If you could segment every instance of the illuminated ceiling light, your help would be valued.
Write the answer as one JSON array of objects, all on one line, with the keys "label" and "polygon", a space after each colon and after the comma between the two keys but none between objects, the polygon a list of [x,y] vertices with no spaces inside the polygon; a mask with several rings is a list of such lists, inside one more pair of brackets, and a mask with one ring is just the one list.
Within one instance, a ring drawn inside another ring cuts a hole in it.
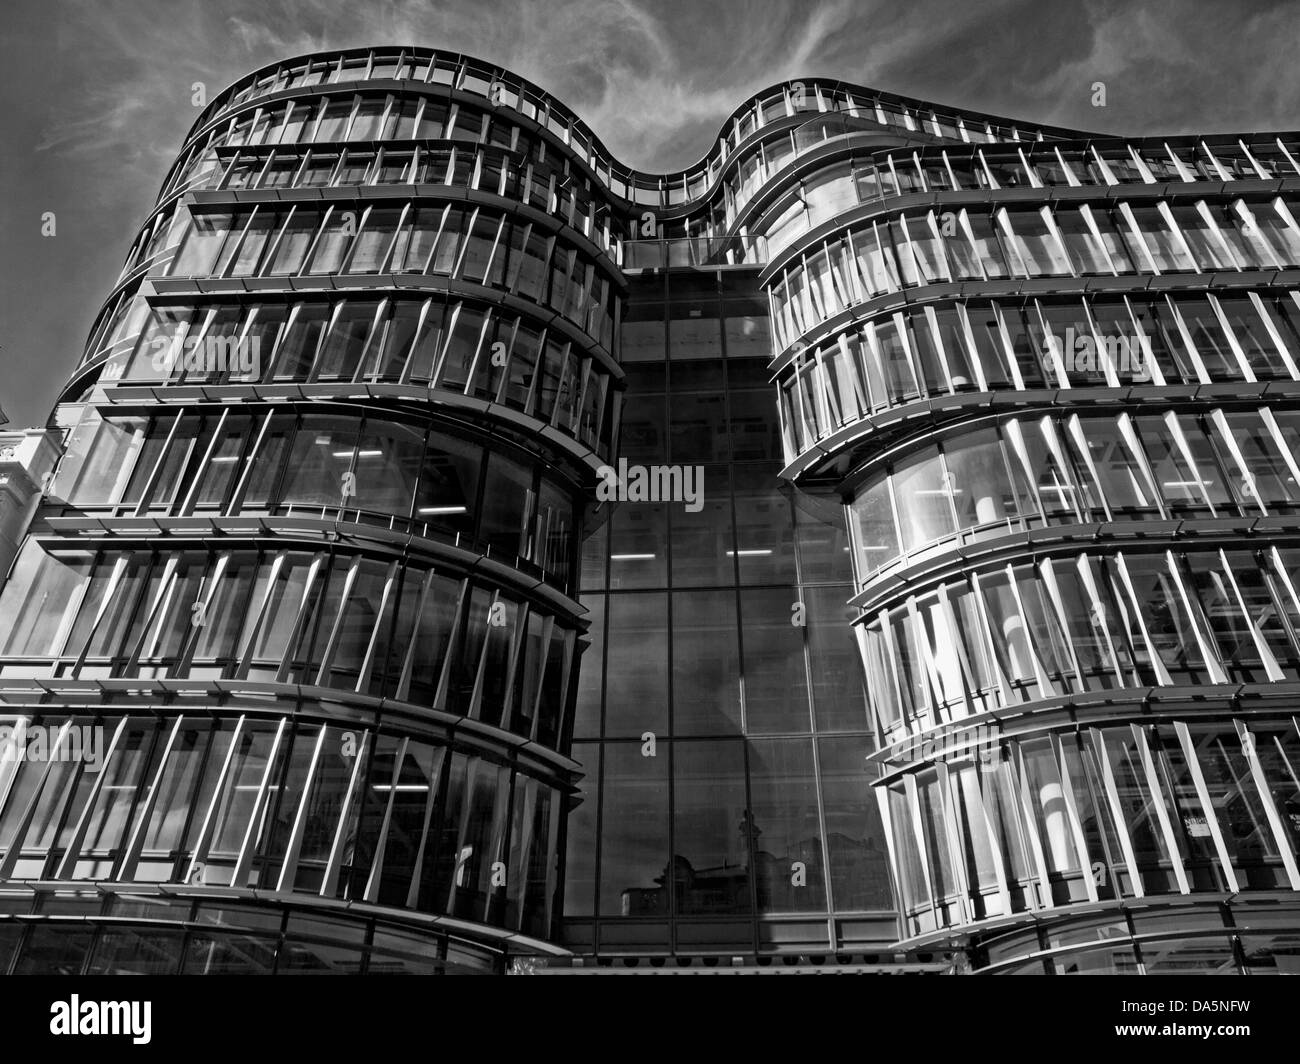
[{"label": "illuminated ceiling light", "polygon": [[614,561],[628,561],[651,560],[656,559],[656,554],[652,553],[624,553],[622,554],[613,554],[609,557]]},{"label": "illuminated ceiling light", "polygon": [[438,515],[463,514],[467,512],[467,508],[462,505],[445,505],[441,506],[427,506],[418,508],[417,513],[428,515]]},{"label": "illuminated ceiling light", "polygon": [[726,556],[750,557],[769,556],[773,553],[772,549],[765,548],[759,549],[743,549],[736,551],[727,550]]}]

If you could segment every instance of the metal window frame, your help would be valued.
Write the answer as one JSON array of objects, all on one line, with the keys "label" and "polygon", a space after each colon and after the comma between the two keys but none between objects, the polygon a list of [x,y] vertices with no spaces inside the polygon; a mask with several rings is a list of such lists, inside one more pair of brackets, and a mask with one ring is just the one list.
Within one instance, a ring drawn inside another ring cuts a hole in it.
[{"label": "metal window frame", "polygon": [[1145,728],[1137,723],[1132,723],[1129,728],[1146,781],[1148,793],[1160,827],[1180,894],[1188,895],[1192,893],[1183,861],[1180,847],[1169,817],[1170,801],[1159,781]]},{"label": "metal window frame", "polygon": [[938,797],[939,815],[942,821],[943,833],[949,853],[949,860],[955,882],[957,906],[961,923],[970,923],[977,919],[970,880],[967,874],[965,858],[964,834],[959,818],[955,812],[952,794],[952,782],[948,764],[942,760],[935,762],[936,778],[935,790]]},{"label": "metal window frame", "polygon": [[1066,649],[1068,662],[1074,673],[1074,680],[1079,691],[1090,690],[1087,677],[1079,661],[1075,647],[1075,642],[1070,636],[1069,618],[1065,608],[1051,559],[1045,558],[1035,563],[1041,584],[1047,590],[1047,607],[1055,611],[1057,625],[1064,637],[1063,641]]},{"label": "metal window frame", "polygon": [[[264,820],[269,809],[270,794],[273,788],[271,781],[284,766],[281,762],[281,746],[287,751],[291,744],[283,742],[290,718],[284,716],[278,722],[253,804],[249,811],[247,824],[231,875],[231,886],[239,889],[251,885],[249,881],[254,854],[264,826]],[[290,755],[286,752],[285,760]]]},{"label": "metal window frame", "polygon": [[336,825],[318,895],[322,897],[333,897],[337,895],[342,860],[348,841],[348,829],[354,806],[360,799],[359,787],[364,786],[364,778],[370,757],[371,730],[362,727],[360,743],[357,749]]},{"label": "metal window frame", "polygon": [[1200,502],[1209,512],[1210,517],[1217,518],[1221,516],[1219,510],[1223,508],[1214,504],[1207,489],[1206,473],[1216,470],[1203,470],[1197,462],[1193,451],[1184,433],[1177,411],[1170,410],[1165,412],[1161,417],[1172,445],[1171,452],[1176,451],[1183,461],[1192,477],[1200,496]]},{"label": "metal window frame", "polygon": [[[1111,631],[1112,626],[1107,623],[1108,613],[1099,591],[1095,575],[1092,571],[1091,560],[1087,555],[1080,555],[1072,559],[1077,576],[1088,600],[1089,612],[1088,621],[1100,635],[1106,650],[1118,687],[1137,686],[1137,675],[1125,676]],[[1046,559],[1047,564],[1054,565],[1054,560]]]},{"label": "metal window frame", "polygon": [[[1008,561],[1005,571],[1007,575],[1012,596],[1024,628],[1027,652],[1033,664],[1035,681],[1039,690],[1038,699],[1058,697],[1066,692],[1058,690],[1058,682],[1049,675],[1039,649],[1040,641],[1033,637],[1034,629],[1025,606],[1016,564]],[[1022,575],[1033,578],[1024,581],[1038,586],[1039,581],[1037,572],[1032,561],[1020,565]],[[1059,634],[1068,639],[1068,630]],[[1062,679],[1069,680],[1068,674]]]},{"label": "metal window frame", "polygon": [[[1159,276],[1163,274],[1158,266],[1147,242],[1146,237],[1137,224],[1136,219],[1128,202],[1120,202],[1115,205],[1120,217],[1128,228],[1128,240],[1124,241],[1125,234],[1116,226],[1121,241],[1137,248],[1146,259],[1146,271]],[[1141,266],[1135,263],[1136,273],[1144,272]]]},{"label": "metal window frame", "polygon": [[[1125,864],[1129,873],[1133,896],[1143,898],[1146,894],[1141,872],[1137,862],[1126,816],[1119,798],[1118,789],[1110,759],[1105,748],[1103,730],[1097,727],[1089,727],[1087,731],[1088,744],[1086,752],[1090,754],[1097,763],[1110,812]],[[1085,751],[1081,746],[1081,757]]]},{"label": "metal window frame", "polygon": [[1231,893],[1237,893],[1241,890],[1224,838],[1212,800],[1209,794],[1188,725],[1182,721],[1173,721],[1174,730],[1190,774],[1197,797],[1206,820],[1225,880]]},{"label": "metal window frame", "polygon": [[119,852],[107,879],[118,882],[131,881],[136,878],[136,871],[143,847],[145,833],[156,809],[162,783],[165,777],[177,739],[181,733],[186,720],[185,715],[176,716],[165,743],[143,801],[136,806],[134,823],[127,838],[127,843]]},{"label": "metal window frame", "polygon": [[1012,787],[1011,792],[1020,802],[1020,826],[1028,845],[1026,849],[1027,862],[1033,871],[1032,880],[1037,883],[1039,907],[1050,910],[1056,908],[1048,869],[1028,784],[1028,775],[1025,769],[1023,747],[1018,741],[1010,745],[1009,752],[1011,756],[1003,762]]},{"label": "metal window frame", "polygon": [[934,921],[936,928],[940,923],[939,918],[942,901],[935,892],[929,852],[925,837],[923,818],[920,812],[918,790],[915,773],[908,773],[903,778],[903,797],[911,824],[913,835],[917,848],[917,858],[921,869],[927,897],[925,905],[917,907],[928,909]]},{"label": "metal window frame", "polygon": [[1012,698],[1012,686],[1002,663],[1003,654],[999,654],[999,639],[994,638],[994,629],[985,600],[982,578],[983,574],[971,573],[968,578],[972,599],[979,622],[980,631],[986,638],[984,655],[997,688],[999,704],[1005,706],[1015,705],[1017,700]]},{"label": "metal window frame", "polygon": [[1048,735],[1049,751],[1056,764],[1058,778],[1061,788],[1068,821],[1074,841],[1079,869],[1089,901],[1094,903],[1100,900],[1093,868],[1093,857],[1088,848],[1079,811],[1073,780],[1064,751],[1060,732],[1054,732]]},{"label": "metal window frame", "polygon": [[[1212,431],[1207,434],[1213,450],[1219,453],[1226,477],[1230,480],[1234,471],[1228,468],[1228,461],[1221,457],[1225,454],[1237,466],[1235,473],[1241,478],[1241,487],[1233,494],[1240,497],[1235,505],[1248,514],[1252,506],[1265,516],[1269,515],[1268,507],[1261,498],[1254,471],[1244,455],[1222,407],[1215,407],[1206,412]],[[1260,411],[1233,411],[1249,416]]]},{"label": "metal window frame", "polygon": [[[1270,784],[1258,754],[1257,739],[1244,720],[1234,719],[1233,725],[1242,746],[1242,750],[1258,797],[1273,835],[1291,890],[1300,890],[1300,872],[1293,846],[1276,805]],[[1286,762],[1284,752],[1278,749]]]},{"label": "metal window frame", "polygon": [[1113,567],[1120,580],[1117,587],[1112,578],[1109,582],[1116,607],[1121,611],[1127,638],[1131,640],[1134,623],[1144,642],[1147,659],[1155,675],[1158,686],[1173,686],[1172,678],[1157,647],[1152,639],[1127,566],[1126,557],[1122,551],[1113,556]]},{"label": "metal window frame", "polygon": [[241,713],[236,720],[229,744],[201,822],[201,826],[192,846],[189,861],[182,881],[190,885],[196,882],[195,876],[201,872],[205,864],[211,843],[216,807],[223,793],[246,721],[246,715]]},{"label": "metal window frame", "polygon": [[119,719],[94,780],[81,808],[54,877],[61,880],[75,880],[75,868],[80,858],[91,815],[99,796],[103,790],[121,738],[130,719],[129,715],[123,714]]},{"label": "metal window frame", "polygon": [[[1013,911],[1007,873],[1007,859],[985,794],[984,775],[980,770],[980,761],[978,756],[956,764],[958,782],[965,808],[976,806],[982,821],[982,827],[992,863],[1001,915],[1011,915]],[[978,893],[982,903],[985,895],[977,880],[972,880],[974,893]]]},{"label": "metal window frame", "polygon": [[62,761],[60,754],[70,730],[74,725],[71,717],[61,725],[49,751],[49,755],[40,771],[39,778],[17,820],[10,844],[0,861],[0,879],[9,880],[13,878],[14,869],[23,848],[23,841],[30,828],[44,791],[54,770],[54,766]]}]

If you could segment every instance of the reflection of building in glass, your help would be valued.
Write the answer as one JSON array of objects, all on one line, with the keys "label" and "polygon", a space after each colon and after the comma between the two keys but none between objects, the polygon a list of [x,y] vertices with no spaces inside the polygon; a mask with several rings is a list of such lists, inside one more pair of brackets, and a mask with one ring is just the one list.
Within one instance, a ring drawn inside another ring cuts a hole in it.
[{"label": "reflection of building in glass", "polygon": [[[896,933],[885,846],[865,769],[872,746],[858,654],[849,627],[850,566],[842,507],[796,494],[779,479],[782,439],[766,367],[770,359],[769,319],[755,267],[732,265],[632,272],[622,330],[622,364],[629,380],[618,451],[628,463],[700,465],[705,507],[692,513],[681,503],[621,503],[584,546],[582,600],[592,614],[592,648],[583,656],[572,757],[584,765],[583,800],[570,816],[562,942],[599,963],[699,967],[703,964],[828,958],[859,966],[892,963]],[[638,245],[636,254],[674,252],[676,244]]]},{"label": "reflection of building in glass", "polygon": [[[1300,736],[1292,710],[1300,681],[1300,370],[1300,140],[1262,135],[1127,141],[1026,124],[813,78],[773,88],[740,105],[703,161],[674,175],[630,171],[561,103],[510,73],[447,52],[393,48],[321,53],[258,70],[215,99],[196,122],[55,409],[66,451],[0,592],[0,683],[8,723],[48,728],[62,751],[87,729],[103,729],[104,760],[0,758],[0,966],[9,971],[499,971],[515,958],[551,955],[550,971],[803,964],[936,970],[1042,971],[1294,971],[1300,951]],[[619,460],[703,483],[702,506],[669,497],[597,505],[601,467]]]}]

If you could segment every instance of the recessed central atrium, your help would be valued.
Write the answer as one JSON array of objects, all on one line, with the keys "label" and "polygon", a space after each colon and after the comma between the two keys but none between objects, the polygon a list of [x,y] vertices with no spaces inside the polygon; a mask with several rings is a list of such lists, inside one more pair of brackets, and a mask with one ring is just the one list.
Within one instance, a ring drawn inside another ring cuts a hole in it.
[{"label": "recessed central atrium", "polygon": [[[772,970],[1019,973],[1300,973],[1300,133],[1124,138],[1038,125],[815,78],[779,84],[740,104],[698,165],[669,175],[626,168],[561,102],[509,71],[451,52],[397,46],[310,54],[254,71],[211,100],[191,128],[49,419],[62,453],[0,593],[0,971],[15,973],[406,973]],[[662,490],[605,494],[612,470],[635,470]]]}]

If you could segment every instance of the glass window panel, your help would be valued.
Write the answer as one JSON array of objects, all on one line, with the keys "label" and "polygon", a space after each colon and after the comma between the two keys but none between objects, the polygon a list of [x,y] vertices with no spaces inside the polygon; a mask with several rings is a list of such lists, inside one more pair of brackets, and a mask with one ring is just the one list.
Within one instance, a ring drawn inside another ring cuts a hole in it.
[{"label": "glass window panel", "polygon": [[96,413],[81,421],[70,437],[66,453],[51,487],[52,498],[64,498],[70,503],[81,506],[114,502],[121,489],[124,475],[133,460],[137,432],[142,432],[147,423],[145,418],[126,418],[102,419]]},{"label": "glass window panel", "polygon": [[264,272],[269,275],[283,275],[296,274],[301,268],[312,238],[319,227],[321,219],[319,212],[299,207],[295,209],[291,217],[280,233],[278,243]]},{"label": "glass window panel", "polygon": [[728,589],[718,591],[680,592],[673,595],[673,668],[673,729],[679,735],[728,734],[740,731],[740,678],[735,591]]},{"label": "glass window panel", "polygon": [[981,576],[980,584],[989,621],[993,629],[993,645],[1002,666],[1003,673],[1014,685],[1022,701],[1027,695],[1027,689],[1036,683],[1036,678],[1029,634],[1005,572],[998,572]]},{"label": "glass window panel", "polygon": [[665,743],[652,758],[643,756],[640,743],[609,743],[604,746],[604,776],[601,790],[600,913],[606,916],[667,916],[671,910],[669,892],[670,872],[675,867],[674,883],[689,876],[680,857],[670,861],[668,824],[669,752]]},{"label": "glass window panel", "polygon": [[28,539],[0,595],[0,616],[13,618],[0,652],[6,656],[48,656],[58,652],[60,641],[72,619],[76,594],[90,572],[92,556],[89,552],[46,552],[37,540]]},{"label": "glass window panel", "polygon": [[[1191,769],[1172,728],[1157,733],[1150,731],[1157,774],[1176,844],[1189,880],[1194,889],[1208,890],[1223,889],[1224,880],[1215,848],[1206,810],[1202,806]],[[1209,816],[1215,815],[1211,809]]]},{"label": "glass window panel", "polygon": [[947,478],[936,449],[929,449],[907,458],[895,468],[892,478],[904,548],[911,551],[954,533],[956,529],[952,507],[952,484]]},{"label": "glass window panel", "polygon": [[607,736],[640,736],[648,730],[662,737],[667,731],[667,676],[662,663],[668,660],[668,636],[667,595],[662,593],[611,594],[608,598],[609,627],[607,645],[605,732]]},{"label": "glass window panel", "polygon": [[827,853],[830,867],[830,885],[835,911],[885,911],[894,907],[884,835],[874,790],[870,788],[866,758],[873,748],[868,737],[837,737],[817,739],[822,798],[825,812]]},{"label": "glass window panel", "polygon": [[890,786],[887,790],[893,840],[899,867],[901,901],[905,910],[913,911],[930,905],[930,893],[912,816],[911,807],[902,783]]},{"label": "glass window panel", "polygon": [[279,381],[290,379],[305,380],[311,371],[319,342],[330,318],[331,309],[328,305],[319,303],[305,303],[297,307],[276,356],[275,379]]},{"label": "glass window panel", "polygon": [[800,597],[805,606],[806,634],[813,691],[816,725],[818,731],[856,731],[869,728],[862,660],[857,647],[852,624],[857,614],[856,609],[847,605],[853,591],[847,584],[801,588]]},{"label": "glass window panel", "polygon": [[240,645],[253,634],[253,626],[257,621],[256,605],[260,604],[259,592],[270,586],[263,619],[257,630],[252,649],[253,658],[277,664],[283,656],[304,599],[312,557],[304,552],[292,552],[285,559],[273,582],[268,569],[264,575],[259,574],[259,587],[254,590],[254,610],[246,615],[245,628],[240,640]]},{"label": "glass window panel", "polygon": [[[1233,463],[1224,462],[1240,481],[1236,492],[1242,499],[1246,509],[1251,510],[1257,504],[1268,507],[1271,512],[1290,513],[1300,501],[1300,492],[1286,460],[1267,425],[1257,413],[1227,413],[1223,415],[1233,443],[1245,462],[1246,474],[1239,472]],[[1231,453],[1223,442],[1219,447],[1221,455]],[[1216,430],[1216,442],[1220,438]]]},{"label": "glass window panel", "polygon": [[949,493],[957,510],[957,527],[971,527],[1003,522],[1017,515],[1017,505],[999,438],[995,430],[987,429],[958,436],[944,443],[944,448]]},{"label": "glass window panel", "polygon": [[478,491],[479,473],[483,460],[482,448],[433,432],[423,446],[422,456],[412,455],[412,460],[419,459],[419,481],[416,490],[415,519],[433,528],[455,533],[468,533],[472,531]]},{"label": "glass window panel", "polygon": [[1042,213],[1037,211],[1014,211],[1007,214],[1013,236],[1014,246],[1030,277],[1069,275],[1070,265]]},{"label": "glass window panel", "polygon": [[254,425],[250,415],[232,415],[225,419],[221,432],[207,460],[197,471],[197,483],[193,491],[194,507],[198,509],[211,508],[220,508],[232,486],[245,469],[251,456],[241,461]]},{"label": "glass window panel", "polygon": [[[1041,387],[1052,382],[1054,378],[1045,372],[1039,356],[1043,346],[1035,340],[1040,333],[1036,318],[1027,319],[1025,311],[1004,305],[1002,315],[1010,342],[1012,355],[1026,387]],[[1030,327],[1030,320],[1033,320],[1033,333]]]},{"label": "glass window panel", "polygon": [[93,934],[91,930],[70,929],[65,925],[56,923],[48,926],[34,926],[29,930],[27,939],[14,965],[13,973],[19,975],[76,975],[81,973],[89,951]]},{"label": "glass window panel", "polygon": [[350,497],[343,492],[348,485],[343,474],[355,471],[354,459],[358,425],[355,419],[308,415],[303,418],[294,440],[286,472],[286,481],[281,492],[281,505],[344,506]]},{"label": "glass window panel", "polygon": [[220,213],[199,213],[194,216],[192,225],[181,248],[173,261],[169,275],[179,277],[203,276],[209,273],[223,241],[232,228],[234,216],[230,212]]},{"label": "glass window panel", "polygon": [[1020,743],[1024,761],[1025,781],[1047,868],[1049,873],[1066,874],[1079,872],[1080,860],[1070,822],[1067,800],[1057,764],[1048,739]]},{"label": "glass window panel", "polygon": [[[258,273],[258,265],[270,240],[283,225],[288,212],[278,212],[262,207],[255,212],[235,250],[235,233],[223,250],[223,260],[234,251],[234,261],[228,275],[236,277],[250,276]],[[226,271],[220,262],[214,272],[218,275],[224,275]]]},{"label": "glass window panel", "polygon": [[1178,309],[1193,345],[1213,380],[1227,380],[1240,379],[1242,375],[1239,362],[1236,358],[1227,335],[1209,300],[1205,298],[1178,300]]},{"label": "glass window panel", "polygon": [[1146,626],[1156,650],[1175,683],[1204,683],[1208,680],[1192,620],[1189,616],[1163,556],[1137,555],[1130,554],[1125,558],[1137,601],[1141,605]]},{"label": "glass window panel", "polygon": [[1199,269],[1203,272],[1211,272],[1215,270],[1232,270],[1237,266],[1230,252],[1219,239],[1206,218],[1193,207],[1175,207],[1173,211],[1174,217],[1190,247]]},{"label": "glass window panel", "polygon": [[1118,425],[1109,418],[1086,418],[1081,422],[1092,465],[1100,481],[1100,493],[1107,503],[1113,515],[1134,517],[1158,514],[1155,501],[1134,455]]},{"label": "glass window panel", "polygon": [[609,581],[611,589],[662,587],[667,585],[667,507],[664,503],[624,502],[618,505],[610,519]]},{"label": "glass window panel", "polygon": [[750,734],[805,732],[811,727],[804,655],[804,627],[796,623],[795,604],[799,597],[795,588],[742,591],[745,703],[746,732]]},{"label": "glass window panel", "polygon": [[747,825],[753,845],[754,870],[759,912],[818,912],[826,909],[826,875],[811,739],[750,740],[749,745],[751,812]]},{"label": "glass window panel", "polygon": [[881,566],[892,560],[899,552],[898,538],[894,523],[894,516],[888,481],[884,474],[876,474],[862,489],[852,505],[859,549],[858,570],[860,578],[864,579]]},{"label": "glass window panel", "polygon": [[921,829],[924,839],[931,879],[936,901],[955,899],[957,886],[952,861],[952,855],[945,827],[946,821],[937,773],[930,771],[917,776],[918,803],[920,811]]},{"label": "glass window panel", "polygon": [[[684,915],[746,914],[752,911],[750,880],[750,850],[756,826],[746,800],[744,753],[740,740],[675,742],[673,752],[674,828],[673,882],[677,913]],[[751,933],[747,923],[741,933],[747,940]]]},{"label": "glass window panel", "polygon": [[336,209],[330,209],[318,236],[306,272],[310,274],[326,274],[339,272],[347,249],[355,238],[357,230],[359,212],[355,210]]},{"label": "glass window panel", "polygon": [[86,971],[93,975],[174,975],[179,969],[184,931],[148,930],[135,928],[102,929]]},{"label": "glass window panel", "polygon": [[[574,742],[570,755],[583,768],[583,779],[577,796],[580,800],[566,820],[566,845],[563,915],[570,918],[587,919],[594,915],[595,910],[598,798],[603,792],[600,786],[600,744],[592,742]],[[614,831],[614,841],[635,842],[640,840],[640,823],[634,833]],[[666,861],[667,848],[665,832],[664,846],[656,858]],[[618,901],[611,911],[621,913],[621,895],[624,888],[620,887]],[[660,818],[661,829],[666,827],[666,808]]]},{"label": "glass window panel", "polygon": [[496,895],[504,893],[504,887],[494,884],[493,863],[506,860],[505,846],[510,800],[510,770],[475,757],[471,763],[470,779],[456,843],[451,912],[456,916],[481,920],[488,916]]},{"label": "glass window panel", "polygon": [[367,420],[360,436],[357,451],[357,473],[355,499],[351,502],[359,508],[404,516],[410,512],[418,475],[425,457],[425,432],[424,427],[372,419]]}]

